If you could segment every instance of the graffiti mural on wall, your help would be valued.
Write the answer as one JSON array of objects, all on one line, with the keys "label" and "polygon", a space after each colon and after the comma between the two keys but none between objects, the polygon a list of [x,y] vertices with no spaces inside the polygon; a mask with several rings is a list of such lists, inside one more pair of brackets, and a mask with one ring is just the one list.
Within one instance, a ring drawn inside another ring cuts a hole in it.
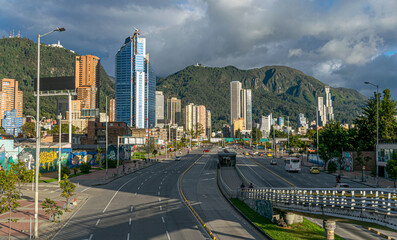
[{"label": "graffiti mural on wall", "polygon": [[343,167],[342,170],[344,167],[344,170],[349,171],[353,171],[353,153],[351,152],[343,152],[343,157],[345,161],[341,163],[345,165]]},{"label": "graffiti mural on wall", "polygon": [[273,212],[272,202],[268,200],[258,200],[255,202],[256,208],[256,212],[260,214],[260,215],[272,220]]}]

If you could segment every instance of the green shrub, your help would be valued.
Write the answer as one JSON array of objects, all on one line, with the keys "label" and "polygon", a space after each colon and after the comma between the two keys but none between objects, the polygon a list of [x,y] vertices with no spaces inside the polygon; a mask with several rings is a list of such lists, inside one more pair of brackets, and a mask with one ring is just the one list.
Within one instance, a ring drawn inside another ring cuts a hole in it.
[{"label": "green shrub", "polygon": [[74,175],[77,175],[78,168],[75,167],[73,168],[72,169],[74,173]]},{"label": "green shrub", "polygon": [[335,173],[337,169],[337,165],[336,164],[333,160],[332,162],[329,162],[328,165],[328,172],[333,173]]},{"label": "green shrub", "polygon": [[81,163],[79,167],[79,170],[80,168],[81,173],[85,174],[89,173],[91,168],[91,164],[87,162],[88,163]]},{"label": "green shrub", "polygon": [[117,161],[115,160],[110,160],[109,158],[108,163],[108,168],[116,168],[117,166]]},{"label": "green shrub", "polygon": [[64,176],[66,174],[68,177],[71,173],[70,168],[66,166],[62,166],[61,171],[61,176]]}]

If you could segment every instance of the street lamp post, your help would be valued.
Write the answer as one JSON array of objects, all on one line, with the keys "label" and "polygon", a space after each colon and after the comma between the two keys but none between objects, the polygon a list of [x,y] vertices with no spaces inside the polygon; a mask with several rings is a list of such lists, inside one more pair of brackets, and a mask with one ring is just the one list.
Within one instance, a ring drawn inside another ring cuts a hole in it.
[{"label": "street lamp post", "polygon": [[106,136],[105,134],[106,138],[105,151],[106,151],[105,155],[106,167],[106,173],[105,178],[108,179],[108,110],[107,99],[107,95],[106,97]]},{"label": "street lamp post", "polygon": [[61,128],[62,126],[61,122],[62,118],[62,114],[60,113],[58,116],[59,124],[58,122],[59,132],[59,146],[58,163],[58,184],[60,184],[61,178],[61,135],[62,137],[61,132]]},{"label": "street lamp post", "polygon": [[42,35],[38,34],[38,38],[37,65],[37,95],[36,102],[37,100],[36,107],[36,120],[37,118],[36,125],[36,149],[35,170],[35,210],[34,219],[35,217],[34,236],[37,240],[39,236],[38,229],[38,224],[39,226],[38,219],[38,189],[39,167],[40,145],[40,124],[37,123],[40,118],[40,39],[45,36],[56,31],[60,32],[65,31],[65,28],[62,28],[58,27],[58,28]]},{"label": "street lamp post", "polygon": [[377,111],[377,115],[376,132],[376,182],[377,186],[379,186],[379,182],[378,165],[378,149],[379,139],[378,134],[379,136],[379,106],[378,93],[379,95],[378,89],[379,91],[379,86],[374,84],[370,82],[363,82],[366,84],[374,86],[377,90],[376,91],[376,95]]}]

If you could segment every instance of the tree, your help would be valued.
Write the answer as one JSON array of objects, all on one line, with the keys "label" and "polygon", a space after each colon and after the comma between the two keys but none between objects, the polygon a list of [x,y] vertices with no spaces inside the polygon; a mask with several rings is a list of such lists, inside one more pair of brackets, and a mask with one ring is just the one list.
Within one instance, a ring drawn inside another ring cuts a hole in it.
[{"label": "tree", "polygon": [[1,188],[3,193],[0,202],[0,213],[3,213],[8,211],[9,216],[8,220],[9,226],[9,230],[8,239],[12,238],[11,237],[11,226],[12,222],[16,222],[18,220],[16,219],[13,220],[11,216],[12,212],[16,210],[19,205],[20,205],[18,201],[19,197],[18,191],[16,190],[16,186],[17,176],[11,171],[0,170],[1,184]]},{"label": "tree", "polygon": [[393,156],[392,154],[392,159],[388,160],[387,163],[386,167],[386,171],[389,177],[394,180],[394,188],[396,188],[397,172],[397,151],[394,151]]},{"label": "tree", "polygon": [[[59,133],[59,125],[55,125],[57,126],[54,126],[50,132],[50,133],[54,135],[58,135]],[[69,126],[66,124],[62,124],[61,131],[63,133],[69,133]],[[79,129],[76,127],[72,125],[72,133],[74,133],[78,132]]]},{"label": "tree", "polygon": [[43,208],[44,209],[46,214],[50,216],[49,219],[55,222],[58,217],[62,215],[63,215],[63,213],[59,206],[52,200],[48,198],[46,198],[41,204]]},{"label": "tree", "polygon": [[21,128],[22,134],[24,137],[31,138],[36,137],[36,132],[35,123],[33,122],[26,122]]},{"label": "tree", "polygon": [[18,163],[12,163],[9,171],[10,171],[15,174],[16,178],[16,184],[18,187],[19,197],[21,194],[21,190],[24,185],[29,182],[31,182],[34,175],[34,169],[28,170],[23,162],[19,161]]},{"label": "tree", "polygon": [[374,93],[374,97],[370,98],[367,103],[367,105],[362,108],[363,113],[354,121],[357,129],[357,137],[355,141],[359,143],[362,147],[362,151],[373,151],[376,145],[376,141],[377,105],[377,98],[379,102],[379,139],[386,141],[397,141],[397,120],[392,116],[396,115],[397,109],[396,110],[397,102],[391,98],[390,92],[387,88],[383,92],[384,95],[383,100],[380,100],[381,94]]},{"label": "tree", "polygon": [[6,135],[7,134],[4,128],[2,127],[0,127],[0,135]]},{"label": "tree", "polygon": [[66,200],[66,211],[68,210],[69,206],[69,198],[73,196],[73,192],[74,192],[76,186],[69,180],[67,175],[66,174],[63,176],[63,180],[61,180],[59,184],[62,191],[61,196],[65,198]]},{"label": "tree", "polygon": [[[327,166],[327,162],[333,158],[341,158],[343,149],[347,150],[351,148],[348,141],[348,132],[342,128],[339,122],[332,121],[326,125],[319,133],[319,153],[320,157],[324,160],[325,167]],[[316,138],[315,142],[316,144]]]},{"label": "tree", "polygon": [[252,139],[254,143],[255,141],[257,145],[262,137],[262,133],[258,128],[254,127],[251,133],[252,135]]}]

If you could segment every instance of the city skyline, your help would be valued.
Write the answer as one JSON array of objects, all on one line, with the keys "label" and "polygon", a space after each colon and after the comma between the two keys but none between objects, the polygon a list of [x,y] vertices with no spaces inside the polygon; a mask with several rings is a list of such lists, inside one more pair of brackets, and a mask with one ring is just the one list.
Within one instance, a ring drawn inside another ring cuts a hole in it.
[{"label": "city skyline", "polygon": [[[47,44],[61,43],[65,48],[73,50],[82,55],[91,54],[101,57],[101,62],[108,73],[114,77],[114,52],[120,48],[120,41],[136,27],[142,29],[148,39],[155,69],[159,76],[167,76],[187,66],[198,62],[207,66],[220,66],[233,65],[242,69],[248,69],[277,64],[289,66],[300,70],[333,87],[344,87],[356,89],[368,97],[373,95],[374,90],[363,84],[364,79],[370,78],[375,80],[380,89],[389,88],[396,99],[397,82],[393,81],[397,71],[394,67],[397,63],[397,46],[393,32],[397,25],[392,9],[397,8],[397,3],[390,1],[373,2],[369,1],[323,1],[303,1],[263,2],[254,0],[246,3],[211,2],[200,0],[178,2],[164,1],[160,4],[153,2],[124,2],[117,4],[100,1],[94,5],[90,2],[72,2],[73,4],[61,2],[56,5],[44,1],[39,8],[46,12],[46,18],[40,17],[42,13],[30,3],[2,1],[2,8],[0,12],[0,36],[21,35],[30,39],[36,39],[37,33],[45,32],[57,25],[62,25],[68,30],[61,35],[50,35],[42,41]],[[291,22],[283,17],[288,14],[292,6],[300,11],[300,18]],[[250,18],[243,17],[230,21],[235,14],[249,15]],[[194,37],[202,32],[210,33],[200,38]],[[176,58],[169,58],[171,51],[175,51]],[[91,17],[97,21],[86,21],[83,17]],[[240,28],[237,20],[248,29]],[[230,42],[231,36],[237,36],[236,40]],[[100,33],[96,25],[102,25]],[[264,25],[256,24],[262,22],[268,23]],[[110,6],[114,11],[108,12]]]}]

